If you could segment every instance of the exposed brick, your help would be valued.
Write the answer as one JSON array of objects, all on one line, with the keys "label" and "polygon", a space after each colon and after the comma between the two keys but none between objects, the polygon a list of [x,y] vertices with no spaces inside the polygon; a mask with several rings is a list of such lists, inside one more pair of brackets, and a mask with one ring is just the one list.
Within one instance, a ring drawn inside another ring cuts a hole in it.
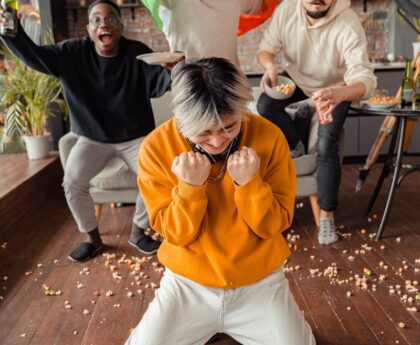
[{"label": "exposed brick", "polygon": [[[379,60],[384,58],[388,49],[388,40],[387,36],[388,28],[388,24],[387,20],[381,19],[375,19],[375,11],[382,11],[387,8],[386,0],[369,0],[368,5],[368,13],[363,13],[363,0],[352,0],[352,7],[359,16],[367,32],[368,48],[369,57],[373,60]],[[169,49],[168,44],[163,34],[155,27],[147,9],[139,7],[133,10],[127,9],[122,9],[123,19],[123,23],[125,28],[124,35],[128,38],[142,41],[152,49],[158,51],[165,51]],[[238,38],[238,52],[242,69],[247,73],[261,73],[262,71],[256,60],[256,53],[263,34],[269,22],[266,22],[260,27],[253,30]],[[68,11],[67,16],[68,18],[67,23],[70,37],[80,37],[86,35],[87,16],[86,9],[79,9],[77,12],[77,23],[73,17],[73,11]],[[67,6],[80,4],[79,0],[66,0]],[[86,0],[88,6],[93,0]]]}]

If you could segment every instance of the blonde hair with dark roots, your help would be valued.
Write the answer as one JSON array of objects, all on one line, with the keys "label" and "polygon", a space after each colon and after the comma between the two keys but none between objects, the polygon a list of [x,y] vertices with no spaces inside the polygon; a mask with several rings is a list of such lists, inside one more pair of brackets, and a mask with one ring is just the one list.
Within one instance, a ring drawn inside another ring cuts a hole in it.
[{"label": "blonde hair with dark roots", "polygon": [[198,135],[207,130],[216,124],[221,124],[221,116],[241,116],[245,113],[249,112],[247,106],[249,101],[253,100],[252,93],[252,89],[245,75],[233,64],[226,59],[213,57],[214,58],[191,59],[182,61],[175,66],[172,72],[172,106],[178,129],[185,137],[190,137]]}]

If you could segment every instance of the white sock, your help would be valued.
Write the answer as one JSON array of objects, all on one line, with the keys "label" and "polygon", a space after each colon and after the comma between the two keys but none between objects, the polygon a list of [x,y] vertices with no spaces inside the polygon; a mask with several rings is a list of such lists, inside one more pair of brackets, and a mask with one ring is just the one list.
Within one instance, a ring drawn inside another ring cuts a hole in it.
[{"label": "white sock", "polygon": [[327,245],[338,241],[338,237],[335,226],[333,217],[327,217],[321,216],[320,219],[320,225],[319,229],[318,240],[320,244],[325,244]]}]

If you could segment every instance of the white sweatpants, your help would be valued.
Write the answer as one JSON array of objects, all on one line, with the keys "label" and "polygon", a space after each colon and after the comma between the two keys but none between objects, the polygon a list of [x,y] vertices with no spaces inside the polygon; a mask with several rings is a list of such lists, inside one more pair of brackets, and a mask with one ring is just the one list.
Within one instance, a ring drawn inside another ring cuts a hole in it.
[{"label": "white sweatpants", "polygon": [[282,268],[252,285],[230,289],[208,288],[176,274],[167,269],[161,281],[160,287],[156,292],[155,298],[150,304],[142,320],[126,341],[126,345],[173,345],[204,344],[216,333],[226,333],[242,344],[247,345],[314,345],[315,341],[310,327],[295,302]]}]

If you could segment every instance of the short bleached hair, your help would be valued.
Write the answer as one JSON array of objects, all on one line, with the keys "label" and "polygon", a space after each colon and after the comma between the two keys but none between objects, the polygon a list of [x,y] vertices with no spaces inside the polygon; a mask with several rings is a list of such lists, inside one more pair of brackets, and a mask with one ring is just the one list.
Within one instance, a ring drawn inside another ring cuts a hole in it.
[{"label": "short bleached hair", "polygon": [[252,89],[245,75],[233,64],[226,59],[213,57],[214,58],[190,59],[179,62],[174,68],[172,72],[172,104],[178,130],[186,137],[193,137],[207,130],[216,124],[222,123],[220,118],[226,116],[238,116],[242,117],[243,114],[249,112],[247,106],[249,101],[253,100],[252,93]]}]

